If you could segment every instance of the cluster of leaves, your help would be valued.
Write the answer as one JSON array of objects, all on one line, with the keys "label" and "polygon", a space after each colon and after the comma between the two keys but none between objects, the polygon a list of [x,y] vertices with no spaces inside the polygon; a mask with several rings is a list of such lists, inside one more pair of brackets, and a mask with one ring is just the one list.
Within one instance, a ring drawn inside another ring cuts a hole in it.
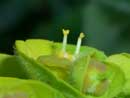
[{"label": "cluster of leaves", "polygon": [[130,74],[129,76],[130,68],[129,69],[130,61],[130,55],[126,53],[118,54],[107,57],[104,53],[94,48],[86,46],[82,46],[78,55],[72,55],[75,50],[75,45],[67,45],[66,50],[67,54],[62,53],[62,43],[56,43],[51,41],[39,39],[32,39],[24,41],[20,40],[16,41],[15,46],[15,55],[0,54],[0,98],[15,98],[30,98],[45,98],[43,97],[50,98],[129,98],[126,96],[130,96]]}]

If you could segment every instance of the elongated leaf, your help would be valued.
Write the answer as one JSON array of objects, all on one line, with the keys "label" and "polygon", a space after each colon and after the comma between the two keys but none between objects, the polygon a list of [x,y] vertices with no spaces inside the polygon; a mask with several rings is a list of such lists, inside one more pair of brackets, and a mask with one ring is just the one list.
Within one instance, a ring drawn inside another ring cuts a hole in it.
[{"label": "elongated leaf", "polygon": [[48,85],[44,83],[38,81],[30,80],[23,80],[15,78],[8,78],[0,77],[0,98],[64,98],[64,96],[54,89],[52,88]]},{"label": "elongated leaf", "polygon": [[12,77],[25,78],[23,79],[28,78],[26,73],[24,69],[24,67],[23,69],[18,59],[17,60],[17,56],[10,55],[4,54],[0,54],[0,76],[8,77]]}]

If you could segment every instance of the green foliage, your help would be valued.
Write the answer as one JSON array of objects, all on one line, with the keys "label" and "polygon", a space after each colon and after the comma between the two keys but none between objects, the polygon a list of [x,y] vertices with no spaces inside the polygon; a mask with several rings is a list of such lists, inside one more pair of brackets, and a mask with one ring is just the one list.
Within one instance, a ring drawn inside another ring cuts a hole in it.
[{"label": "green foliage", "polygon": [[17,56],[15,56],[4,54],[0,54],[0,76],[9,77],[15,77],[27,79],[28,77],[25,70],[24,69],[18,59]]},{"label": "green foliage", "polygon": [[[95,58],[97,61],[102,62],[106,59],[106,57],[103,52],[102,52],[90,47],[82,46],[80,52],[75,61],[71,60],[70,58],[66,58],[70,63],[65,67],[68,68],[68,73],[72,73],[66,75],[67,77],[68,75],[69,79],[62,80],[58,75],[62,73],[63,74],[65,75],[65,72],[63,69],[59,69],[62,65],[60,67],[60,64],[63,64],[65,60],[61,61],[60,56],[62,59],[62,44],[49,41],[45,40],[37,40],[31,39],[33,40],[21,41],[16,41],[16,51],[20,58],[20,61],[22,61],[22,64],[27,71],[30,78],[39,80],[47,83],[56,89],[63,93],[64,96],[68,98],[88,97],[93,98],[108,98],[106,97],[112,98],[119,94],[122,90],[122,89],[124,82],[124,74],[119,70],[121,69],[113,67],[113,64],[106,64],[111,68],[108,70],[111,75],[107,74],[108,75],[101,75],[102,79],[107,78],[108,78],[109,83],[110,81],[109,87],[104,93],[103,95],[102,92],[100,96],[99,97],[94,95],[85,94],[82,92],[84,77],[85,76],[87,72],[87,68],[89,63],[89,58],[87,59],[84,58],[87,56],[91,58]],[[75,53],[74,52],[76,47],[73,45],[68,45],[66,50],[70,57],[71,56]],[[46,59],[50,60],[52,61],[48,63],[44,62],[47,60]],[[60,59],[59,63],[55,61],[58,59]],[[56,70],[52,70],[52,69],[54,66]],[[80,59],[79,59],[79,63],[77,58],[82,58]],[[79,93],[77,89],[79,89],[80,93]],[[52,58],[54,56],[57,58]],[[117,75],[116,76],[117,73],[121,73]],[[75,62],[76,60],[77,62],[77,63]],[[56,72],[57,74],[57,75],[55,74]],[[35,51],[38,50],[40,51]],[[46,57],[48,56],[49,58]],[[38,58],[41,57],[43,58]],[[74,85],[73,83],[74,80]],[[47,53],[46,51],[47,49]],[[114,93],[113,91],[114,89]]]},{"label": "green foliage", "polygon": [[[19,97],[23,96],[29,98],[43,98],[44,95],[47,98],[114,98],[119,97],[123,98],[124,97],[129,96],[130,92],[129,91],[130,84],[129,83],[129,61],[130,55],[125,53],[125,54],[111,56],[108,58],[103,52],[91,47],[86,46],[82,46],[78,55],[74,55],[76,46],[72,45],[67,45],[65,55],[62,50],[62,43],[56,43],[51,41],[38,39],[31,39],[24,41],[20,40],[16,41],[15,46],[15,55],[0,54],[0,86],[1,98],[10,97],[15,97],[13,96]],[[28,79],[33,79],[31,80],[22,80],[10,77],[14,77]]]},{"label": "green foliage", "polygon": [[108,58],[107,59],[108,63],[109,62],[115,63],[119,68],[120,66],[120,69],[124,72],[126,80],[126,82],[123,93],[127,94],[125,95],[130,94],[130,54],[124,53],[121,54],[117,54],[113,55]]},{"label": "green foliage", "polygon": [[11,78],[7,77],[8,78],[0,77],[0,98],[45,98],[43,97],[50,98],[64,98],[62,94],[59,93],[59,92],[52,88],[48,85],[44,83],[38,82],[40,81],[28,80],[23,80],[15,78]]}]

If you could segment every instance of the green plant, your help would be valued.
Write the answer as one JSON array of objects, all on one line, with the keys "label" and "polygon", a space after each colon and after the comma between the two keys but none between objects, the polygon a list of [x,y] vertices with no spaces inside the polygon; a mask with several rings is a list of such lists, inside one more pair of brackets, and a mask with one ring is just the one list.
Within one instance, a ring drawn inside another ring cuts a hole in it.
[{"label": "green plant", "polygon": [[[2,76],[6,76],[22,78],[27,79],[38,80],[47,85],[50,85],[52,89],[56,91],[61,93],[65,98],[112,98],[116,97],[122,93],[124,88],[127,77],[123,70],[113,62],[109,61],[106,55],[102,52],[94,48],[86,46],[81,46],[82,39],[84,36],[83,32],[80,35],[77,42],[77,45],[67,45],[67,35],[69,34],[69,30],[63,30],[64,37],[63,42],[63,44],[46,40],[38,39],[30,39],[25,41],[19,40],[16,41],[15,46],[15,54],[16,55],[12,56],[1,54],[1,62],[5,61],[7,63],[1,63],[1,67],[5,68],[4,73],[8,70],[13,73],[7,74],[2,74]],[[8,64],[16,67],[17,66],[19,71],[16,76],[16,74],[15,69],[11,69],[7,66],[7,67],[3,65],[8,65]],[[11,58],[11,62],[9,62],[8,58]],[[50,98],[52,97],[48,97],[46,98]],[[59,97],[57,98],[61,98],[63,97]]]}]

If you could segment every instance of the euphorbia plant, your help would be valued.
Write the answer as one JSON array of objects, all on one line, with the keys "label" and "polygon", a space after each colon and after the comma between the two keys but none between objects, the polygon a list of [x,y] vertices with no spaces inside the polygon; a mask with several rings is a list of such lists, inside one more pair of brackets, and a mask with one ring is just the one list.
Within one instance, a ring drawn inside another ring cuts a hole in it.
[{"label": "euphorbia plant", "polygon": [[118,67],[111,63],[107,62],[105,62],[106,57],[103,52],[99,51],[96,49],[86,46],[81,46],[82,39],[84,36],[83,32],[80,35],[77,42],[77,45],[67,45],[67,35],[69,34],[69,30],[63,30],[64,37],[63,40],[63,44],[46,40],[36,39],[32,39],[24,41],[20,40],[16,41],[15,47],[17,55],[19,56],[19,60],[22,64],[27,73],[30,78],[39,80],[47,83],[53,87],[54,88],[58,90],[67,98],[112,98],[116,96],[122,91],[122,87],[124,86],[124,73]]}]

